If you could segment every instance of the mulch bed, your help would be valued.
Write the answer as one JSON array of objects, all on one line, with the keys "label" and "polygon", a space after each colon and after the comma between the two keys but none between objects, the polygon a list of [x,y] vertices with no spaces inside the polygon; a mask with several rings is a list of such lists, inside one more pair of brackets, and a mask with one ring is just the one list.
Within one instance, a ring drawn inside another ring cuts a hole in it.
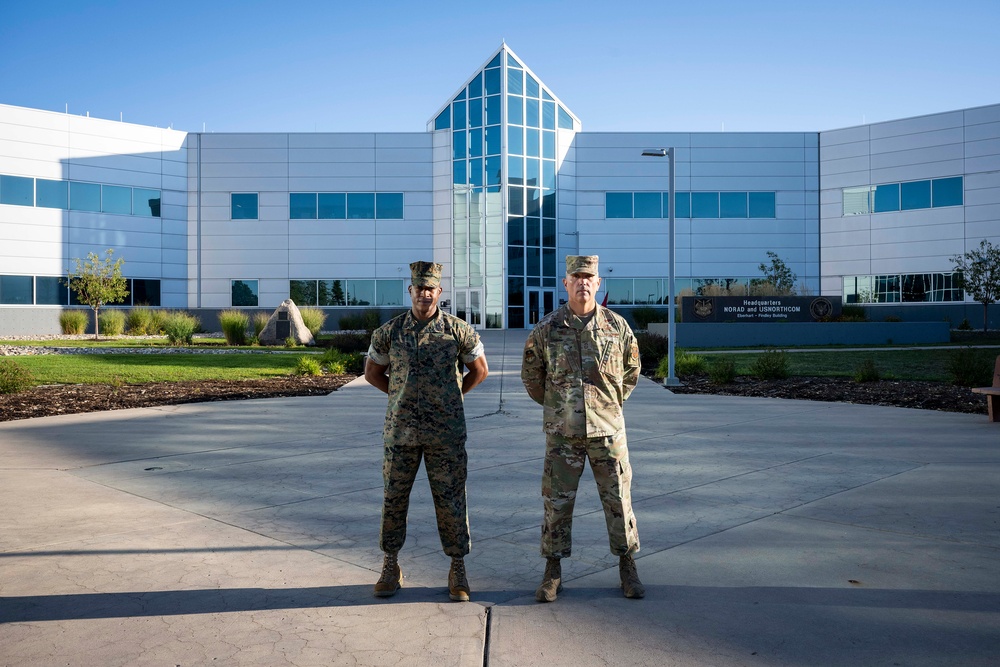
[{"label": "mulch bed", "polygon": [[354,379],[356,375],[324,375],[320,376],[289,376],[257,380],[169,382],[162,382],[115,386],[90,384],[42,386],[17,394],[0,394],[0,422],[36,417],[200,402],[262,398],[326,395]]}]

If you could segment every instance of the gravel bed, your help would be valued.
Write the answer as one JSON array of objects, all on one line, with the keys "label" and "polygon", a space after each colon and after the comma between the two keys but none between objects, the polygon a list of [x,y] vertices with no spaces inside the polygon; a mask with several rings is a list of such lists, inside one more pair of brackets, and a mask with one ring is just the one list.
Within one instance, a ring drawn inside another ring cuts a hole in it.
[{"label": "gravel bed", "polygon": [[[20,345],[3,345],[4,340],[36,341],[93,340],[93,335],[51,335],[45,335],[0,337],[0,356],[21,356],[55,354],[285,354],[302,350],[243,349],[174,347],[108,347],[104,348]],[[117,336],[113,337],[102,337],[102,340],[126,340],[130,341],[153,340],[162,340],[163,336]],[[221,338],[223,333],[196,334],[194,338]]]}]

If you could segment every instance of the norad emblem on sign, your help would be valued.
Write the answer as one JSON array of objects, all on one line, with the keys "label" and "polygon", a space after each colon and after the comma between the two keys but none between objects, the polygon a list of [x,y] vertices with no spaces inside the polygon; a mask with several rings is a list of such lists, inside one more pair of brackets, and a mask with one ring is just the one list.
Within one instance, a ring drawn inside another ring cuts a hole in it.
[{"label": "norad emblem on sign", "polygon": [[769,296],[748,297],[682,297],[683,319],[687,322],[754,322],[783,321],[800,322],[821,321],[838,317],[842,308],[842,297]]}]

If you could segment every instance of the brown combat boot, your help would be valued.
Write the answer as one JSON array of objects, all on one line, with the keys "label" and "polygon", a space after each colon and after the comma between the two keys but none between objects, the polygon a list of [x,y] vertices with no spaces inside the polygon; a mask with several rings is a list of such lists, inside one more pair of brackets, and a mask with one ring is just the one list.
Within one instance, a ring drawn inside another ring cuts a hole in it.
[{"label": "brown combat boot", "polygon": [[453,557],[448,579],[449,591],[449,596],[452,601],[469,601],[470,597],[470,588],[465,571],[464,560],[462,557]]},{"label": "brown combat boot", "polygon": [[545,571],[542,582],[536,590],[535,597],[536,601],[543,602],[551,602],[556,600],[558,592],[562,591],[561,576],[561,559],[557,557],[549,557],[547,559]]},{"label": "brown combat boot", "polygon": [[374,587],[374,597],[392,597],[401,587],[403,576],[397,561],[397,554],[385,552],[384,562],[381,575]]},{"label": "brown combat boot", "polygon": [[645,589],[638,577],[635,561],[630,553],[626,555],[621,556],[619,565],[620,573],[621,587],[626,598],[635,599],[640,599],[644,597],[645,593]]}]

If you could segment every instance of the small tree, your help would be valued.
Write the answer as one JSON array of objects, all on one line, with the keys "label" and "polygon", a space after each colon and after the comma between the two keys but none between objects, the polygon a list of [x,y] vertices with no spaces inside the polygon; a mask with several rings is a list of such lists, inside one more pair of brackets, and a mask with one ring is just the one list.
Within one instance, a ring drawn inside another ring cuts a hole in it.
[{"label": "small tree", "polygon": [[951,259],[954,265],[954,270],[958,272],[957,281],[958,286],[970,294],[974,300],[984,304],[984,333],[988,327],[988,305],[1000,299],[1000,246],[993,246],[988,240],[983,239],[977,248],[969,251],[962,255],[955,255]]},{"label": "small tree", "polygon": [[767,254],[770,260],[770,265],[763,263],[759,264],[759,269],[763,275],[763,278],[751,280],[751,287],[758,289],[769,285],[777,295],[788,295],[793,294],[797,277],[778,255],[770,250]]},{"label": "small tree", "polygon": [[121,257],[113,261],[113,249],[108,249],[103,260],[95,253],[88,253],[87,261],[83,262],[78,258],[74,258],[75,267],[69,274],[65,283],[76,295],[78,301],[91,307],[94,312],[95,330],[95,340],[99,334],[99,311],[105,304],[122,302],[128,295],[127,280],[121,275],[121,267],[124,261]]}]

